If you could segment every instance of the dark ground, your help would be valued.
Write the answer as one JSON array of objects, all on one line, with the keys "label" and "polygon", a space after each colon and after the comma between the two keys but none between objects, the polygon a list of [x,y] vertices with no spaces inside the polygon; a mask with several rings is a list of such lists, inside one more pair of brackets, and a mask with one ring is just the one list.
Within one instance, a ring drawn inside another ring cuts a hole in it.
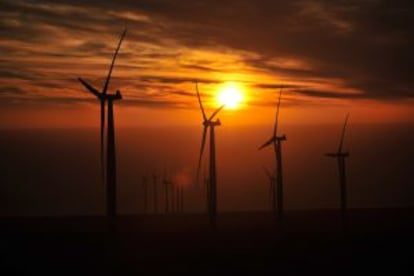
[{"label": "dark ground", "polygon": [[309,275],[414,275],[413,262],[411,257],[414,247],[414,209],[363,209],[350,211],[348,233],[341,232],[338,215],[335,211],[292,211],[287,213],[283,232],[273,221],[270,214],[262,212],[230,213],[219,214],[217,230],[209,229],[207,217],[199,214],[123,216],[119,218],[117,235],[108,235],[105,231],[105,220],[101,217],[14,218],[3,218],[0,223],[1,230],[1,266],[0,275],[22,274],[27,275],[42,275],[46,274],[61,275],[164,275],[168,274],[211,275],[219,274],[236,275],[240,274]]}]

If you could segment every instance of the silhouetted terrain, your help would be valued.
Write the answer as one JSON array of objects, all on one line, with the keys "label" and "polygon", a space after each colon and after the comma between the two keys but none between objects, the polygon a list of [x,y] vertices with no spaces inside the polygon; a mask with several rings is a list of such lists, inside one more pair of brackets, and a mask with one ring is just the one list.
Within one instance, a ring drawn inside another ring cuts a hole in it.
[{"label": "silhouetted terrain", "polygon": [[218,228],[214,230],[209,228],[207,214],[121,216],[119,220],[118,234],[106,235],[104,217],[55,217],[33,218],[9,218],[1,220],[2,253],[1,269],[6,272],[18,272],[26,274],[49,272],[56,274],[125,275],[123,274],[142,275],[178,274],[201,275],[223,274],[234,275],[243,271],[257,274],[304,275],[302,273],[332,275],[352,275],[357,274],[374,275],[380,273],[391,275],[413,275],[409,252],[413,249],[414,209],[360,209],[349,212],[349,231],[345,235],[339,228],[340,223],[337,211],[322,210],[318,211],[293,211],[287,212],[284,230],[273,224],[270,213],[258,212],[223,213],[218,216]]}]

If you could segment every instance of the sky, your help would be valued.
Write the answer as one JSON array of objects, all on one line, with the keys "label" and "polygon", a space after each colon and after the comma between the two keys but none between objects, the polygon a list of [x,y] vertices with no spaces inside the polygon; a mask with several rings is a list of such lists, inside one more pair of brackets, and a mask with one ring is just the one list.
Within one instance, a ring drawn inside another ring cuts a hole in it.
[{"label": "sky", "polygon": [[[288,209],[336,207],[336,165],[323,157],[323,153],[335,148],[345,114],[351,114],[345,144],[351,153],[349,167],[352,207],[408,206],[414,202],[410,164],[414,163],[414,148],[411,143],[414,131],[414,36],[413,1],[359,0],[302,0],[288,1],[266,0],[226,0],[58,1],[0,0],[0,183],[0,215],[29,214],[97,213],[102,211],[102,188],[99,184],[99,101],[78,82],[79,76],[101,89],[121,33],[128,28],[117,59],[109,87],[109,94],[120,89],[123,99],[115,103],[115,118],[119,180],[121,212],[132,213],[142,210],[142,195],[139,184],[142,175],[168,170],[174,175],[192,179],[198,159],[202,119],[196,96],[195,83],[196,79],[208,114],[220,106],[218,99],[221,90],[229,84],[238,87],[244,97],[236,109],[224,108],[218,115],[222,124],[216,132],[219,193],[219,210],[248,210],[268,208],[267,193],[269,187],[262,167],[273,168],[274,162],[271,150],[260,151],[256,148],[270,136],[279,92],[283,86],[279,130],[288,136],[283,154]],[[196,192],[186,202],[195,210],[203,210],[203,196]]]},{"label": "sky", "polygon": [[4,128],[53,127],[91,127],[97,124],[98,107],[96,99],[81,86],[76,78],[83,77],[97,87],[102,87],[116,44],[123,29],[128,31],[117,60],[110,86],[110,91],[122,90],[123,100],[116,104],[117,126],[160,125],[199,125],[194,79],[199,81],[202,95],[208,108],[217,108],[216,96],[224,82],[235,82],[243,89],[244,102],[238,110],[224,110],[221,115],[231,124],[271,124],[279,87],[284,86],[283,104],[286,123],[315,123],[340,121],[346,112],[352,112],[354,122],[375,123],[413,121],[413,42],[414,20],[412,16],[413,6],[411,1],[389,1],[373,0],[351,1],[278,1],[265,0],[253,1],[168,1],[13,1],[1,0],[0,5],[0,103],[2,111],[0,126]]},{"label": "sky", "polygon": [[[32,129],[0,130],[0,216],[104,214],[104,189],[100,177],[98,129],[81,128],[77,129]],[[200,126],[174,127],[179,134],[174,133],[170,127],[153,127],[121,128],[117,130],[117,185],[119,214],[135,214],[144,212],[143,176],[167,177],[184,187],[184,206],[186,212],[205,212],[205,191],[201,184],[195,185],[195,179],[201,131]],[[414,125],[362,125],[350,124],[343,148],[351,153],[346,163],[349,208],[413,207],[414,199],[412,165],[414,161]],[[284,198],[286,210],[339,208],[339,191],[337,165],[335,160],[325,157],[324,153],[337,150],[337,141],[341,127],[334,124],[317,126],[309,125],[296,126],[292,124],[283,128],[288,140],[283,145]],[[271,169],[275,167],[273,150],[269,148],[258,151],[257,147],[266,140],[271,130],[267,127],[239,127],[223,124],[216,132],[218,212],[264,210],[270,210],[269,182],[263,168]],[[158,181],[159,199],[159,210],[164,213],[164,185]],[[202,165],[204,177],[208,161],[206,153]],[[153,212],[152,204],[149,212]]]}]

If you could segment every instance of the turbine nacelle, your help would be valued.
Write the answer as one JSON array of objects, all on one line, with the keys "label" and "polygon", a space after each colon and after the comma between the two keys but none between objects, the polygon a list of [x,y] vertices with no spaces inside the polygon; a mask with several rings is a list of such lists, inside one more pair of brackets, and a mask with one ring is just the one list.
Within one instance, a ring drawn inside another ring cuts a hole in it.
[{"label": "turbine nacelle", "polygon": [[221,124],[221,123],[220,119],[218,119],[214,121],[210,120],[203,121],[203,126],[205,127],[220,126]]},{"label": "turbine nacelle", "polygon": [[120,91],[118,89],[115,94],[105,94],[104,97],[105,99],[114,100],[120,100],[122,99],[122,95]]},{"label": "turbine nacelle", "polygon": [[286,141],[287,139],[285,134],[284,134],[280,136],[275,136],[275,140],[280,141]]},{"label": "turbine nacelle", "polygon": [[286,135],[282,135],[280,136],[273,136],[262,145],[259,147],[259,151],[260,150],[271,145],[272,144],[276,144],[274,143],[285,141],[287,140]]},{"label": "turbine nacelle", "polygon": [[104,91],[100,92],[90,84],[86,81],[81,78],[78,78],[78,79],[85,88],[94,95],[100,100],[106,100],[110,98],[110,99],[115,100],[122,99],[122,96],[120,91],[118,89],[115,94],[108,94],[105,92]]}]

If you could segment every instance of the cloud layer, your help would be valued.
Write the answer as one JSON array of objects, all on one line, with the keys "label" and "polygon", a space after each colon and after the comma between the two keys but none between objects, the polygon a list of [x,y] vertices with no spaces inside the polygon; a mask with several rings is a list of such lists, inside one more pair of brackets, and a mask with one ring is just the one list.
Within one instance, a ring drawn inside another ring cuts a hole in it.
[{"label": "cloud layer", "polygon": [[0,64],[0,100],[3,105],[19,103],[68,104],[89,102],[89,96],[76,80],[80,75],[100,87],[102,83],[119,34],[126,25],[128,33],[117,62],[111,87],[115,91],[119,86],[129,104],[153,107],[174,107],[185,108],[194,106],[192,82],[197,79],[201,82],[208,96],[216,84],[223,81],[232,80],[244,82],[253,92],[255,102],[264,104],[281,84],[291,91],[292,99],[336,99],[406,100],[413,97],[414,80],[412,74],[414,65],[413,45],[414,19],[411,15],[414,10],[412,1],[401,0],[392,2],[376,0],[350,1],[278,1],[268,0],[250,1],[246,0],[234,1],[225,0],[197,1],[148,0],[140,1],[43,1],[39,4],[32,1],[0,1]]}]

